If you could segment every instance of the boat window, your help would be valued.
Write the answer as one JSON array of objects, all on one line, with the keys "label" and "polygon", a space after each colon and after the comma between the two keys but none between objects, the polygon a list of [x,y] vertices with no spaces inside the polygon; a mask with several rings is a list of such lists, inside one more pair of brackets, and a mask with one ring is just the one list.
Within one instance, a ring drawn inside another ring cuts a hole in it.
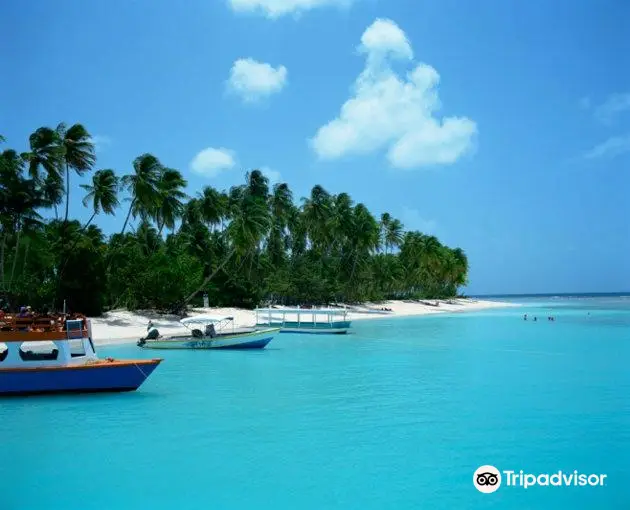
[{"label": "boat window", "polygon": [[21,344],[19,351],[20,358],[24,361],[36,361],[55,360],[58,358],[59,352],[57,348],[53,342],[25,342]]},{"label": "boat window", "polygon": [[0,343],[0,362],[4,361],[7,358],[8,354],[8,346],[4,343]]},{"label": "boat window", "polygon": [[83,338],[77,339],[69,340],[68,344],[70,349],[71,355],[73,357],[80,357],[86,355],[85,346],[84,348]]}]

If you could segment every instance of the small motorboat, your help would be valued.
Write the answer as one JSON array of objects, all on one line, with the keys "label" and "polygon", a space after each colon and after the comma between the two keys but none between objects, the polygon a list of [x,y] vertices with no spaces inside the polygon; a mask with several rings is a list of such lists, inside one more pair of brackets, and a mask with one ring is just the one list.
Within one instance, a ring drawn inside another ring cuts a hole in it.
[{"label": "small motorboat", "polygon": [[142,384],[160,363],[161,359],[120,360],[111,358],[99,359],[94,347],[90,320],[80,315],[33,315],[27,317],[6,316],[0,320],[0,396],[50,393],[113,392],[134,391]]},{"label": "small motorboat", "polygon": [[257,327],[245,328],[235,328],[233,316],[224,316],[200,315],[183,319],[179,322],[191,332],[187,334],[166,336],[160,335],[156,328],[149,324],[147,336],[137,342],[138,347],[154,349],[263,349],[273,338],[280,328],[261,328]]}]

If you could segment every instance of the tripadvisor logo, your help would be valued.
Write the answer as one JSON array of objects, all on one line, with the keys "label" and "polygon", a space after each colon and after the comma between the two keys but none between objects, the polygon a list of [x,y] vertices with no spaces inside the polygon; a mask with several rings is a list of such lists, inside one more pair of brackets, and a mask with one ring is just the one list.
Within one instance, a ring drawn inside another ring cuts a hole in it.
[{"label": "tripadvisor logo", "polygon": [[484,493],[494,493],[501,485],[501,474],[498,469],[490,465],[482,465],[474,473],[473,478],[473,482],[478,491]]},{"label": "tripadvisor logo", "polygon": [[473,483],[476,489],[483,493],[489,494],[495,492],[503,484],[508,487],[518,487],[526,489],[537,485],[542,486],[567,487],[601,486],[605,485],[606,474],[584,474],[580,473],[576,470],[569,472],[558,471],[553,473],[546,473],[536,474],[526,473],[522,470],[517,472],[513,470],[505,470],[501,471],[492,465],[483,465],[476,469],[473,475]]}]

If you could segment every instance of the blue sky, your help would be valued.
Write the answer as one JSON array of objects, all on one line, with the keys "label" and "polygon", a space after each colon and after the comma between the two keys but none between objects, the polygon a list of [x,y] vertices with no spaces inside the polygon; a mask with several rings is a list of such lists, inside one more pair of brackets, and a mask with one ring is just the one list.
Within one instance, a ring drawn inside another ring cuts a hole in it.
[{"label": "blue sky", "polygon": [[[11,147],[24,150],[29,133],[41,125],[82,122],[98,141],[98,168],[113,168],[120,174],[129,173],[134,157],[149,151],[187,176],[191,196],[208,183],[220,189],[242,181],[245,170],[263,167],[270,177],[288,182],[299,198],[319,183],[332,193],[346,191],[377,214],[388,210],[409,228],[436,234],[444,243],[466,249],[471,265],[469,293],[505,293],[630,290],[630,130],[629,3],[623,0],[498,2],[394,0],[122,0],[94,2],[32,0],[4,5],[0,33],[4,61],[0,129]],[[79,179],[74,180],[71,214],[84,220],[90,215],[80,202]],[[124,220],[123,210],[114,218],[100,218],[98,222],[107,233],[119,231]]]}]

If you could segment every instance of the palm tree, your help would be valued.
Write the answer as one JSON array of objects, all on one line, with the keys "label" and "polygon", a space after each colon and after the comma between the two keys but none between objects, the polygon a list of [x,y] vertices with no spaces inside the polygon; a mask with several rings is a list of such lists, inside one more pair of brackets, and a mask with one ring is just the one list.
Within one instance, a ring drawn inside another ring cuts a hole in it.
[{"label": "palm tree", "polygon": [[186,187],[187,182],[179,171],[171,168],[163,168],[160,173],[159,179],[156,186],[158,195],[158,204],[154,215],[157,221],[158,229],[158,235],[161,235],[162,231],[165,226],[170,230],[174,229],[176,220],[181,217],[184,209],[183,201],[188,197],[182,190]]},{"label": "palm tree", "polygon": [[403,240],[404,234],[404,228],[402,223],[397,219],[391,219],[388,223],[386,227],[384,238],[384,242],[387,254],[388,249],[399,248]]},{"label": "palm tree", "polygon": [[[109,169],[97,170],[93,176],[91,185],[83,184],[80,186],[88,192],[82,202],[86,208],[91,201],[93,212],[87,223],[77,231],[73,233],[74,241],[67,252],[72,254],[78,243],[84,241],[84,233],[90,232],[91,222],[101,210],[106,214],[115,215],[115,210],[119,205],[119,201],[117,195],[119,187],[119,181],[113,170]],[[65,256],[58,274],[58,289],[61,284],[61,279],[69,259]]]},{"label": "palm tree", "polygon": [[353,223],[354,205],[350,196],[346,193],[342,193],[334,197],[330,225],[330,231],[336,248],[342,256],[344,255],[349,248],[349,241],[353,234]]},{"label": "palm tree", "polygon": [[212,228],[220,224],[227,215],[227,197],[223,194],[219,192],[214,188],[210,186],[206,186],[198,196],[201,218]]},{"label": "palm tree", "polygon": [[66,193],[66,204],[64,222],[68,221],[70,190],[70,169],[74,170],[80,176],[91,170],[96,160],[94,144],[90,135],[83,125],[79,124],[74,124],[68,129],[64,123],[60,123],[56,130],[62,153],[62,161],[65,167]]},{"label": "palm tree", "polygon": [[26,179],[23,175],[24,159],[12,150],[5,150],[0,155],[0,217],[2,229],[2,240],[0,250],[0,264],[3,287],[7,288],[4,277],[4,259],[7,234],[15,234],[15,247],[10,279],[10,285],[14,282],[22,232],[27,229],[40,223],[41,216],[37,213],[37,209],[43,205],[41,194],[34,179]]},{"label": "palm tree", "polygon": [[387,248],[386,237],[387,231],[391,222],[392,218],[390,214],[386,212],[382,214],[379,225],[380,231],[380,238],[381,244],[385,245],[385,251],[387,254]]},{"label": "palm tree", "polygon": [[55,218],[58,219],[58,206],[62,203],[64,192],[63,185],[63,181],[60,175],[52,173],[46,176],[41,186],[42,193],[46,208],[54,207],[55,214]]},{"label": "palm tree", "polygon": [[320,185],[317,185],[312,188],[310,198],[303,198],[303,212],[305,221],[307,226],[308,236],[312,247],[319,252],[323,252],[328,240],[328,233],[330,225],[332,208],[332,202],[330,194]]},{"label": "palm tree", "polygon": [[352,283],[357,264],[360,259],[366,260],[372,251],[376,251],[379,246],[379,225],[375,219],[364,204],[358,204],[354,207],[353,216],[353,229],[352,236],[350,241],[353,247],[353,264],[350,276],[350,281]]},{"label": "palm tree", "polygon": [[121,232],[123,234],[131,215],[135,217],[139,215],[144,219],[148,218],[153,210],[154,212],[158,203],[159,194],[158,185],[162,170],[162,166],[159,160],[154,156],[150,154],[143,154],[135,159],[133,163],[134,173],[123,176],[121,181],[122,187],[130,192],[131,196],[131,203],[124,223]]},{"label": "palm tree", "polygon": [[116,209],[119,205],[119,201],[117,195],[119,187],[119,180],[114,171],[110,169],[97,170],[93,176],[91,185],[83,184],[80,186],[88,192],[83,201],[83,205],[87,207],[90,202],[92,203],[93,213],[83,229],[86,229],[91,223],[94,218],[102,209],[105,214],[114,215]]},{"label": "palm tree", "polygon": [[267,248],[270,255],[272,264],[276,267],[280,266],[285,260],[285,249],[289,246],[289,242],[287,238],[287,230],[290,218],[293,208],[292,192],[286,183],[279,183],[274,185],[273,192],[269,199],[269,204],[272,221],[269,237],[267,241]]},{"label": "palm tree", "polygon": [[63,150],[61,146],[58,132],[48,127],[41,127],[29,136],[29,141],[30,151],[22,154],[22,158],[28,163],[28,171],[31,178],[40,181],[41,177],[40,169],[43,169],[48,177],[54,182],[58,183],[63,181],[62,174],[62,166]]}]

